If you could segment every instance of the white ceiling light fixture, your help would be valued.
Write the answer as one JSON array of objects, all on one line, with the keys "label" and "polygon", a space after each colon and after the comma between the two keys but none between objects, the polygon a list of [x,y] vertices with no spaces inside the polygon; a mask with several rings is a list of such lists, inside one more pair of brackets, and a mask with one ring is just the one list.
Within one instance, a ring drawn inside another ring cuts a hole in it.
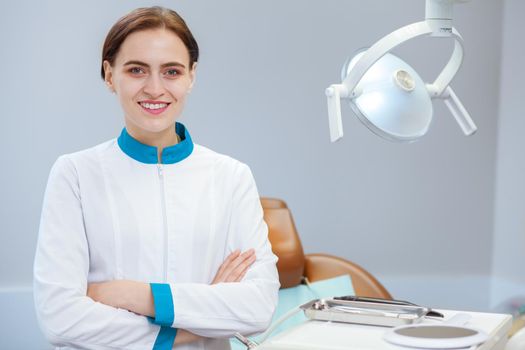
[{"label": "white ceiling light fixture", "polygon": [[[359,53],[345,64],[342,71],[342,83],[332,85],[325,90],[327,98],[331,141],[335,142],[343,136],[340,99],[347,99],[360,120],[371,130],[378,135],[392,141],[411,142],[426,134],[432,119],[432,99],[442,99],[458,123],[465,135],[470,136],[478,129],[467,111],[450,86],[451,81],[459,69],[463,59],[463,41],[461,36],[452,25],[452,10],[454,3],[462,3],[470,0],[426,0],[426,21],[414,23],[401,28],[385,36],[367,50]],[[390,52],[394,48],[407,41],[420,36],[447,37],[453,38],[455,43],[452,55],[442,71],[433,83],[425,84],[416,71],[405,62]]]}]

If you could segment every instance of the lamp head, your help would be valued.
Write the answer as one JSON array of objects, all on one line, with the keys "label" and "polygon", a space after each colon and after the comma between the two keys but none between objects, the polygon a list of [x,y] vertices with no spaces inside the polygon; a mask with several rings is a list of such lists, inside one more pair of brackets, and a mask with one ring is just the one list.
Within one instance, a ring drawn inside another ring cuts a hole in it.
[{"label": "lamp head", "polygon": [[[409,142],[414,141],[426,134],[432,121],[433,110],[432,103],[424,82],[415,70],[403,60],[391,53],[387,53],[374,63],[364,74],[356,88],[359,92],[356,97],[349,99],[350,105],[356,115],[371,131],[380,136],[391,141]],[[364,52],[363,50],[346,62],[341,73],[343,82]]]}]

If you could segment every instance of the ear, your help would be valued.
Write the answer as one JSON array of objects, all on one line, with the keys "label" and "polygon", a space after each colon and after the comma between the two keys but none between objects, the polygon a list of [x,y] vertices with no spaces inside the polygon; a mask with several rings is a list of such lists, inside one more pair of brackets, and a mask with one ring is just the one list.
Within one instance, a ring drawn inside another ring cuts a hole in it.
[{"label": "ear", "polygon": [[197,62],[194,62],[189,72],[190,78],[190,85],[188,91],[189,93],[193,87],[195,80],[196,70],[197,66]]},{"label": "ear", "polygon": [[105,76],[104,80],[108,88],[111,92],[115,92],[115,87],[114,89],[113,81],[112,68],[110,63],[106,60],[104,60],[103,65]]}]

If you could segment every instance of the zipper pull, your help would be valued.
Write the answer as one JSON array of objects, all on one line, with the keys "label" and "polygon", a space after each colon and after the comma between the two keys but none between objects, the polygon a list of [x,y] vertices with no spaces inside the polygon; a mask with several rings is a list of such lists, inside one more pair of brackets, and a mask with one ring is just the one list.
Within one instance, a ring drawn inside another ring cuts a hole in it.
[{"label": "zipper pull", "polygon": [[161,164],[158,164],[158,170],[159,176],[162,176],[163,174],[163,168]]}]

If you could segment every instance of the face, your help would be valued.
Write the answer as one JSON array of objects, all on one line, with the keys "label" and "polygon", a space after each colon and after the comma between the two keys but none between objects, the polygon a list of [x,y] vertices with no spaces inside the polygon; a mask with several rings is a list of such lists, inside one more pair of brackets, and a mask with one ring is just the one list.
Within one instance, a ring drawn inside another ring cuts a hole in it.
[{"label": "face", "polygon": [[106,83],[110,89],[116,93],[125,114],[126,127],[132,135],[140,138],[142,136],[147,139],[156,134],[170,132],[174,133],[174,125],[176,120],[182,112],[187,94],[189,93],[193,84],[195,72],[195,65],[189,68],[189,52],[179,37],[171,31],[162,29],[139,31],[131,34],[123,41],[112,67],[106,60],[104,63]]}]

